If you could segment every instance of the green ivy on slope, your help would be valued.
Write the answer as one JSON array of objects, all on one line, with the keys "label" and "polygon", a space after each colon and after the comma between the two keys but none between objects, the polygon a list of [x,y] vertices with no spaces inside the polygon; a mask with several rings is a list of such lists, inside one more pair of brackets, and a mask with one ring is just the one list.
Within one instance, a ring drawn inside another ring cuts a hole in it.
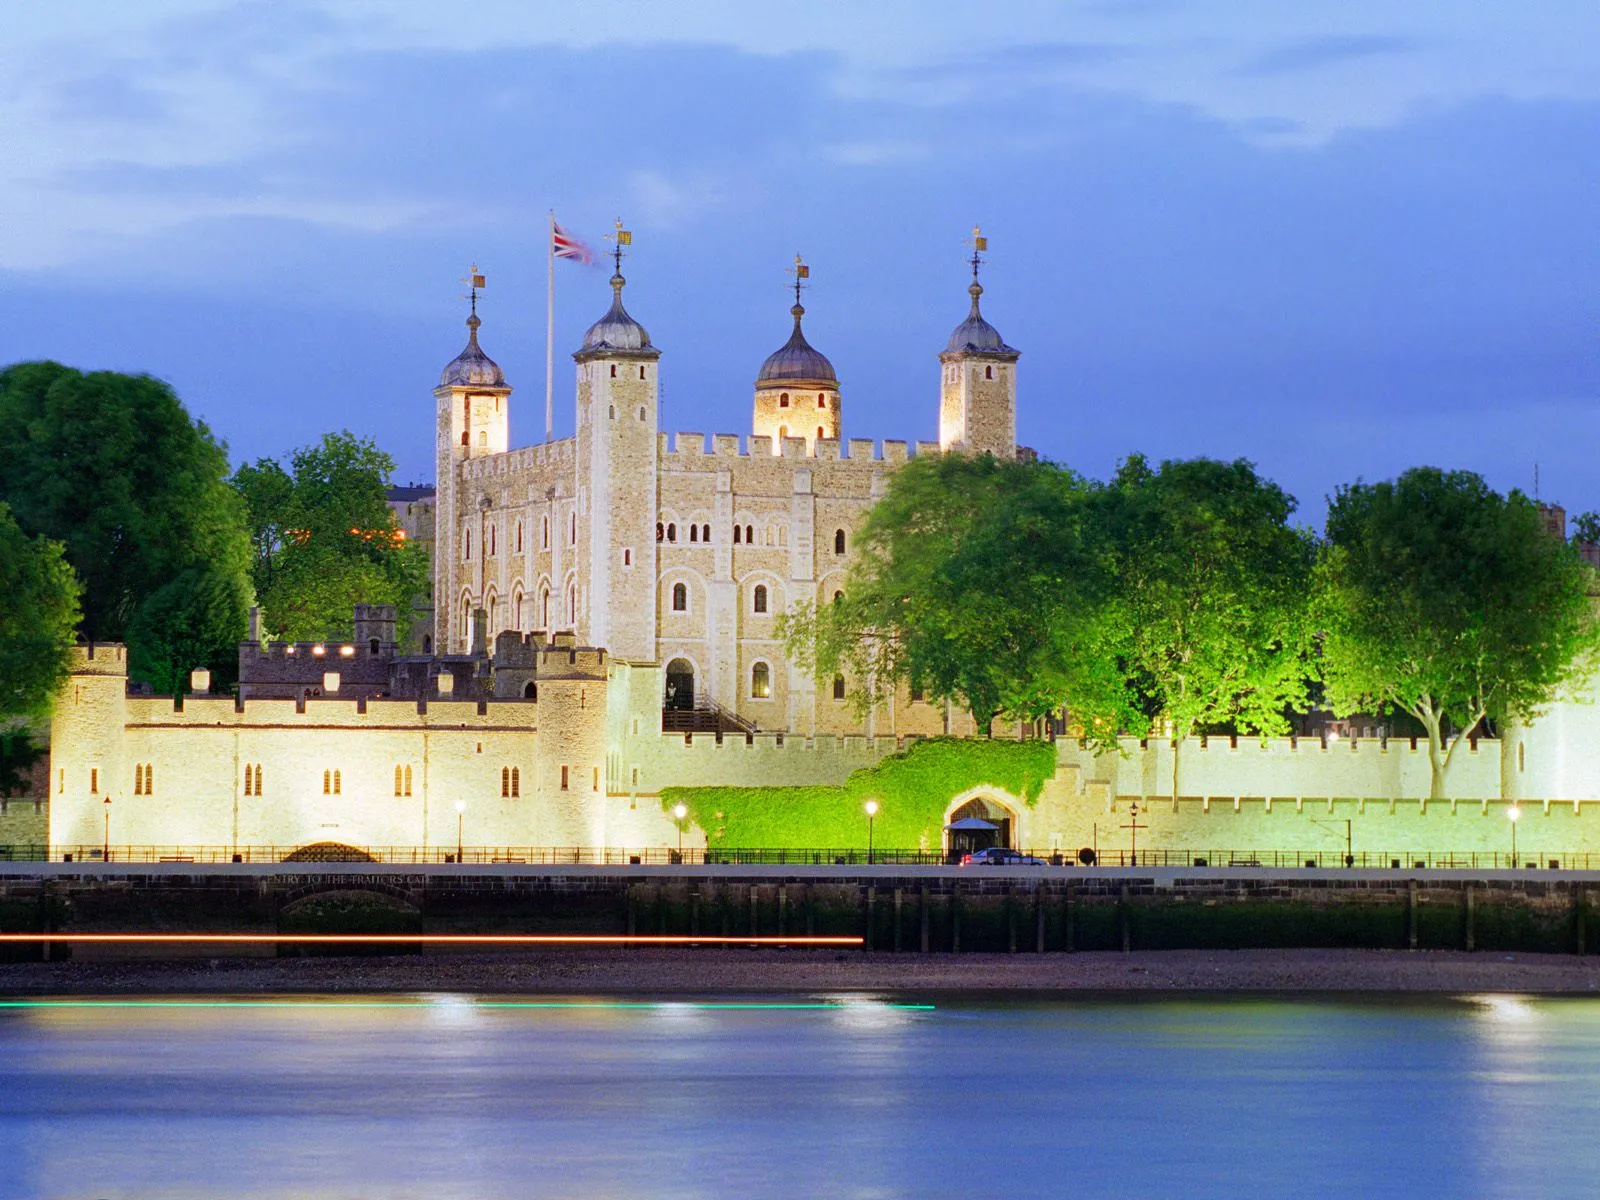
[{"label": "green ivy on slope", "polygon": [[855,771],[843,785],[786,787],[675,787],[662,790],[662,808],[668,812],[681,801],[689,811],[687,820],[706,830],[713,848],[864,848],[868,837],[864,803],[875,798],[880,806],[875,819],[874,844],[883,849],[937,848],[941,846],[943,815],[951,797],[986,783],[1032,803],[1055,768],[1055,746],[1045,741],[1014,742],[982,739],[937,738],[917,742],[909,750],[884,758],[876,766]]}]

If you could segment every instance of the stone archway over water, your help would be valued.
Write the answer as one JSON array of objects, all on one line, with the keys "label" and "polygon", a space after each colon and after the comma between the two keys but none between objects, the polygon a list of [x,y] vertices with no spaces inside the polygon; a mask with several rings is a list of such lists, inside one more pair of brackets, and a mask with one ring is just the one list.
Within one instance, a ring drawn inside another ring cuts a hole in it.
[{"label": "stone archway over water", "polygon": [[308,844],[298,848],[284,857],[283,862],[374,862],[378,861],[373,855],[364,850],[344,843],[325,841]]}]

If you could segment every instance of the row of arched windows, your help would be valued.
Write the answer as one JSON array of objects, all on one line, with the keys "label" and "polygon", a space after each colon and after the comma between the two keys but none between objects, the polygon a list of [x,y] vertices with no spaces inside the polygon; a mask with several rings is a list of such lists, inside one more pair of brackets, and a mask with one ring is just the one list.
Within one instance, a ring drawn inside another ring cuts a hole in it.
[{"label": "row of arched windows", "polygon": [[520,768],[508,766],[502,768],[501,781],[501,797],[506,798],[520,798]]},{"label": "row of arched windows", "polygon": [[336,769],[324,770],[322,791],[324,795],[338,795],[342,793],[341,776],[340,770]]},{"label": "row of arched windows", "polygon": [[153,795],[153,764],[146,763],[144,764],[135,764],[135,782],[134,795]]},{"label": "row of arched windows", "polygon": [[[778,404],[779,408],[787,408],[791,406],[791,401],[790,394],[786,392],[780,394]],[[819,410],[828,408],[826,393],[817,393],[816,406]]]},{"label": "row of arched windows", "polygon": [[[497,525],[490,521],[485,527],[486,551],[489,557],[497,556]],[[469,523],[463,527],[462,545],[464,561],[471,561],[473,553],[473,526]],[[514,527],[514,554],[524,553],[524,521],[518,520]],[[550,550],[550,522],[547,516],[541,518],[541,549]],[[569,544],[575,545],[577,540],[577,524],[576,513],[572,513],[569,520]]]},{"label": "row of arched windows", "polygon": [[408,765],[396,765],[394,769],[394,797],[412,797],[412,767]]},{"label": "row of arched windows", "polygon": [[260,796],[264,794],[263,787],[262,764],[246,764],[244,768],[243,793],[246,796]]}]

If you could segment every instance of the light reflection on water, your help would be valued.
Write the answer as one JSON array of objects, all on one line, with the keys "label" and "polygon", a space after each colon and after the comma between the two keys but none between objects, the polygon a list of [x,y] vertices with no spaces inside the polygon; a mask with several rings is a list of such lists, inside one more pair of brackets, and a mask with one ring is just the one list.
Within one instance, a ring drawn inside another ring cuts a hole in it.
[{"label": "light reflection on water", "polygon": [[1450,1000],[1079,999],[1043,1002],[947,996],[930,1012],[859,997],[792,997],[821,1007],[720,1007],[676,1001],[505,1008],[461,995],[194,1007],[0,1008],[0,1197],[677,1197],[1154,1195],[1159,1196],[1587,1196],[1596,1193],[1600,1157],[1590,1133],[1600,1112],[1600,1000],[1481,996]]}]

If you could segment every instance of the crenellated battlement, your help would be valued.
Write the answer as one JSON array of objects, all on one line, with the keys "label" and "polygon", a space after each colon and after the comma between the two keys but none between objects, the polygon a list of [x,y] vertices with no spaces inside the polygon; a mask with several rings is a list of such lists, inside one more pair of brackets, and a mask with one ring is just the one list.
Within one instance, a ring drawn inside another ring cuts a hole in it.
[{"label": "crenellated battlement", "polygon": [[69,673],[75,675],[127,676],[127,655],[125,646],[118,643],[95,643],[91,642],[71,647]]},{"label": "crenellated battlement", "polygon": [[575,438],[566,438],[500,453],[467,459],[460,464],[461,479],[476,480],[499,477],[545,467],[570,469],[576,460],[577,444]]},{"label": "crenellated battlement", "polygon": [[683,465],[706,457],[761,461],[776,458],[871,463],[904,464],[911,456],[942,453],[937,441],[917,441],[913,445],[899,439],[887,439],[880,442],[865,438],[838,439],[820,438],[808,453],[804,437],[785,438],[781,454],[773,454],[773,437],[766,435],[713,434],[709,440],[703,432],[681,431],[674,434],[664,432],[657,434],[659,455],[668,466],[674,459]]}]

